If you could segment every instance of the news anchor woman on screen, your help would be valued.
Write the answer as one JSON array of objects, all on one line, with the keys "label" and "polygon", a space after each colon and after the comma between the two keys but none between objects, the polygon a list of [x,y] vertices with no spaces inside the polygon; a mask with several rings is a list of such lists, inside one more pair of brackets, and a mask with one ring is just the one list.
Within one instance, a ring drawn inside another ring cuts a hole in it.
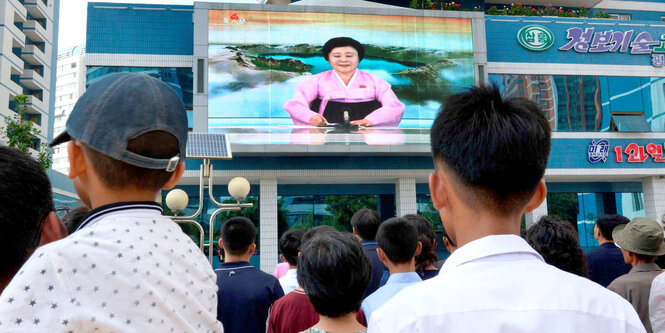
[{"label": "news anchor woman on screen", "polygon": [[343,112],[347,111],[352,124],[367,127],[376,126],[397,127],[402,118],[405,107],[397,98],[392,90],[390,84],[374,75],[358,70],[358,64],[364,57],[364,46],[354,39],[346,37],[336,37],[327,41],[322,48],[323,57],[329,62],[333,69],[312,76],[306,79],[296,87],[294,97],[283,106],[289,114],[296,125],[326,126],[327,123],[343,123]]}]

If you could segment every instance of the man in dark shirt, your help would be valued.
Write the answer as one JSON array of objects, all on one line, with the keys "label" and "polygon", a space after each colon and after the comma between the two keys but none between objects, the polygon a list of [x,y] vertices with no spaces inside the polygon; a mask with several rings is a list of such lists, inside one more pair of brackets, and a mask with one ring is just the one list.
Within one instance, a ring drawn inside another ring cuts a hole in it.
[{"label": "man in dark shirt", "polygon": [[251,265],[249,261],[256,248],[255,240],[256,236],[256,229],[254,225],[249,219],[242,217],[236,217],[228,220],[223,224],[219,241],[219,245],[225,252],[225,261],[216,271],[218,288],[218,302],[217,317],[222,323],[226,333],[240,332],[245,333],[262,333],[266,331],[266,322],[270,308],[275,301],[285,295],[278,280],[273,276],[257,269]]},{"label": "man in dark shirt", "polygon": [[372,277],[369,286],[363,295],[363,299],[374,292],[378,289],[383,273],[388,269],[378,257],[377,251],[378,245],[375,239],[381,221],[377,212],[369,209],[361,209],[353,215],[350,222],[353,229],[353,233],[360,239],[364,250],[371,260],[372,272]]},{"label": "man in dark shirt", "polygon": [[616,226],[629,223],[629,219],[620,215],[601,215],[598,218],[594,228],[594,236],[599,243],[601,247],[587,253],[588,277],[593,281],[598,283],[604,287],[606,287],[616,278],[629,272],[632,266],[625,263],[620,248],[616,246],[612,237],[612,232]]}]

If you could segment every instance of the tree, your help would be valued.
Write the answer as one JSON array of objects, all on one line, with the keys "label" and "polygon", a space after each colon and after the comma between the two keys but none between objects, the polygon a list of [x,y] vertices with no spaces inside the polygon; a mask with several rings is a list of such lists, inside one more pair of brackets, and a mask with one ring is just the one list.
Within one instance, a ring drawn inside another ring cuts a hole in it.
[{"label": "tree", "polygon": [[327,224],[332,226],[341,231],[351,231],[350,219],[354,213],[363,208],[377,210],[377,196],[357,195],[329,195],[325,197],[326,210],[332,214],[332,216]]},{"label": "tree", "polygon": [[24,115],[28,98],[26,95],[18,95],[14,98],[16,115],[5,117],[5,127],[0,129],[4,134],[8,142],[8,146],[30,154],[29,148],[38,149],[37,156],[38,161],[44,169],[49,169],[52,164],[52,150],[45,145],[39,145],[37,141],[38,136],[41,132],[32,121],[25,119]]}]

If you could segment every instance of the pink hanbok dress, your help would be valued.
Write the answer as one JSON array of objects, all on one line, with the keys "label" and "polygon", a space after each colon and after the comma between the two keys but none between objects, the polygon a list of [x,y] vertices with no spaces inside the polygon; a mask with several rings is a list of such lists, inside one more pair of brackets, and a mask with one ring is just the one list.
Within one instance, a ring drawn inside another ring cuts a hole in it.
[{"label": "pink hanbok dress", "polygon": [[[347,86],[332,69],[309,77],[298,85],[295,90],[294,97],[284,105],[285,110],[289,113],[296,126],[309,125],[309,119],[317,114],[323,115],[329,122],[333,122],[323,114],[329,115],[341,106],[347,105],[351,109],[359,109],[360,114],[367,114],[362,117],[350,120],[366,119],[376,126],[397,127],[402,118],[405,107],[397,98],[392,90],[391,85],[382,79],[372,74],[357,70]],[[368,105],[377,105],[371,109],[367,109]]]}]

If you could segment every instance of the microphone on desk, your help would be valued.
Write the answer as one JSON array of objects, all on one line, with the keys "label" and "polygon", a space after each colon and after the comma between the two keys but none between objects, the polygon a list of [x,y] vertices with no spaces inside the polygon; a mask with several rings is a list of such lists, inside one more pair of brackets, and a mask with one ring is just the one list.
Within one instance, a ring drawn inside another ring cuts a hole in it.
[{"label": "microphone on desk", "polygon": [[347,133],[356,131],[360,128],[356,125],[351,125],[350,123],[349,110],[347,109],[342,109],[343,117],[343,122],[340,124],[335,125],[336,130],[334,130],[338,132]]}]

